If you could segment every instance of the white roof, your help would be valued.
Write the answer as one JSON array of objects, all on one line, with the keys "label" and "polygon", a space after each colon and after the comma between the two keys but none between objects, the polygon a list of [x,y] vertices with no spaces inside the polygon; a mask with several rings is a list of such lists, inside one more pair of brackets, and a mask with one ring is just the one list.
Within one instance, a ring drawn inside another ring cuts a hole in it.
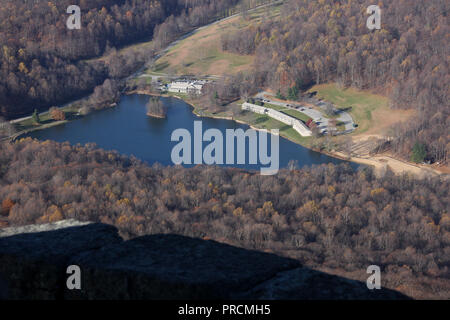
[{"label": "white roof", "polygon": [[186,89],[190,88],[195,89],[202,89],[202,88],[205,83],[205,81],[175,81],[170,84],[170,88],[175,89]]}]

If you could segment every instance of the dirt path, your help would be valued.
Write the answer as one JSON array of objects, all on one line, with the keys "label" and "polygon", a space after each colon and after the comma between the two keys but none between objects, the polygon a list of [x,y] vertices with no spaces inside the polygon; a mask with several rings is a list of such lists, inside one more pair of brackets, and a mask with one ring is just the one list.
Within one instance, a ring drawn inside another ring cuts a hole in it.
[{"label": "dirt path", "polygon": [[348,156],[343,153],[339,152],[333,152],[332,155],[354,162],[374,166],[376,174],[380,175],[384,173],[388,167],[396,174],[411,173],[415,175],[420,178],[432,176],[436,176],[446,174],[446,172],[438,170],[429,166],[423,165],[418,165],[407,162],[394,158],[388,154],[381,154],[374,156],[368,156],[362,157],[354,156],[349,158]]},{"label": "dirt path", "polygon": [[373,146],[377,144],[381,140],[388,139],[383,133],[381,129],[375,134],[364,133],[352,137],[352,142],[353,144],[351,152],[352,154],[351,161],[370,165],[374,166],[379,173],[382,173],[388,166],[394,173],[399,174],[408,172],[420,177],[441,175],[450,173],[450,168],[447,166],[443,166],[439,167],[430,165],[421,164],[417,164],[400,159],[388,151],[383,153],[379,153],[375,155],[371,153]]}]

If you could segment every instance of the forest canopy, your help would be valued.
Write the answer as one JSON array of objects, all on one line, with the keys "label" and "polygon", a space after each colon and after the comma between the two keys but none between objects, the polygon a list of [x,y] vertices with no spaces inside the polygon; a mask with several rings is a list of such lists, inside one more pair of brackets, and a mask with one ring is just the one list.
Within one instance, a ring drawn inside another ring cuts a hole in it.
[{"label": "forest canopy", "polygon": [[[140,67],[154,52],[152,47],[146,52],[128,54],[126,57],[114,53],[115,48],[140,41],[152,39],[155,31],[158,37],[157,43],[164,44],[165,39],[204,24],[216,18],[225,16],[239,0],[75,0],[60,0],[55,2],[40,0],[33,1],[19,0],[0,0],[0,117],[11,118],[29,114],[36,108],[44,109],[91,93],[96,86],[100,85],[108,78],[114,79],[127,76]],[[83,24],[81,30],[70,30],[65,26],[69,15],[65,12],[70,5],[80,5]],[[176,16],[178,24],[176,29],[154,29],[166,21],[174,21]],[[99,59],[92,59],[113,51],[111,58],[106,61]]]},{"label": "forest canopy", "polygon": [[370,168],[355,171],[348,165],[323,165],[301,170],[281,170],[276,176],[266,176],[234,169],[200,166],[190,169],[179,167],[148,166],[134,158],[128,158],[115,152],[101,150],[92,145],[80,146],[48,141],[40,142],[28,138],[12,144],[6,143],[0,144],[0,200],[3,218],[11,225],[19,225],[50,222],[71,218],[84,221],[97,221],[117,226],[126,238],[148,234],[171,233],[220,241],[247,248],[272,252],[298,259],[309,266],[331,270],[342,275],[362,270],[362,281],[368,265],[375,264],[382,267],[386,285],[415,297],[444,297],[450,286],[448,278],[450,250],[449,180],[442,177],[419,180],[407,175],[397,176],[388,171],[383,178],[376,178]]},{"label": "forest canopy", "polygon": [[240,54],[255,54],[254,73],[251,80],[247,81],[254,92],[258,88],[270,88],[286,98],[293,89],[300,87],[304,89],[316,84],[335,82],[343,88],[351,86],[360,89],[367,89],[389,96],[391,108],[416,109],[416,116],[409,121],[392,128],[390,146],[398,155],[409,155],[415,144],[419,143],[426,146],[426,160],[447,163],[450,152],[450,116],[449,65],[450,39],[449,16],[450,2],[446,0],[414,0],[378,1],[381,13],[381,30],[369,30],[365,24],[369,16],[365,11],[374,1],[366,0],[341,1],[327,0],[316,1],[302,0],[286,0],[281,9],[281,17],[254,24],[244,30],[222,37],[222,49]]},{"label": "forest canopy", "polygon": [[[135,158],[96,148],[92,143],[85,146],[48,141],[41,142],[28,138],[18,141],[0,143],[0,226],[51,222],[71,218],[83,221],[97,221],[117,226],[124,237],[129,238],[149,234],[170,233],[215,240],[250,249],[272,252],[296,259],[309,266],[346,276],[357,274],[372,264],[381,266],[386,286],[417,298],[448,298],[450,254],[449,180],[444,177],[433,177],[420,180],[408,175],[395,176],[389,169],[383,177],[376,177],[370,168],[353,169],[347,165],[324,165],[298,170],[282,170],[273,177],[240,170],[200,166],[193,168],[149,166]],[[379,91],[389,96],[392,108],[414,108],[418,112],[413,121],[392,128],[391,146],[397,153],[410,154],[413,161],[447,161],[450,150],[449,117],[448,0],[415,0],[377,1],[382,9],[382,29],[369,31],[366,26],[368,0],[285,0],[278,20],[265,20],[237,33],[222,37],[222,48],[237,54],[255,54],[254,72],[227,77],[221,83],[204,86],[216,108],[262,88],[270,87],[284,96],[292,96],[311,85],[334,81],[341,86]],[[54,3],[50,1],[0,0],[0,136],[9,136],[13,128],[5,120],[34,112],[36,122],[40,122],[38,110],[51,107],[92,92],[89,102],[93,108],[112,104],[124,84],[120,80],[138,69],[148,57],[187,31],[229,14],[230,9],[239,0],[61,0]],[[82,33],[66,29],[66,8],[73,3],[81,6],[83,17]],[[123,55],[116,48],[144,39],[155,39],[148,52]],[[65,115],[55,108],[52,117],[62,120]],[[97,58],[107,52],[107,59]]]}]

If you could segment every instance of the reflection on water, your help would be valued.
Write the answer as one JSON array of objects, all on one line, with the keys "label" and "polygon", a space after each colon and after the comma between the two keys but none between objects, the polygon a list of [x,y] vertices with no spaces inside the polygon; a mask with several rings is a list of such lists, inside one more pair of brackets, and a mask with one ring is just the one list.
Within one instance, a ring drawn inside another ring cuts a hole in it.
[{"label": "reflection on water", "polygon": [[[60,142],[68,141],[72,144],[94,142],[100,147],[107,150],[117,150],[120,154],[133,155],[150,164],[157,162],[164,165],[173,165],[171,158],[172,149],[178,142],[171,142],[171,135],[174,130],[181,128],[188,129],[193,137],[194,121],[202,121],[204,131],[211,128],[219,129],[225,137],[225,130],[241,128],[247,130],[248,126],[228,120],[205,118],[199,118],[193,114],[189,105],[182,101],[174,98],[162,98],[163,102],[167,107],[167,119],[159,119],[147,117],[145,105],[150,97],[141,95],[122,96],[120,103],[116,108],[95,112],[84,118],[59,126],[31,133],[28,135],[41,140],[54,140]],[[297,160],[299,167],[316,164],[331,163],[338,164],[344,162],[340,160],[312,151],[280,137],[280,167],[287,167],[290,160]],[[232,165],[234,167],[259,170],[259,166],[245,165]],[[357,168],[357,164],[351,163],[352,167]]]}]

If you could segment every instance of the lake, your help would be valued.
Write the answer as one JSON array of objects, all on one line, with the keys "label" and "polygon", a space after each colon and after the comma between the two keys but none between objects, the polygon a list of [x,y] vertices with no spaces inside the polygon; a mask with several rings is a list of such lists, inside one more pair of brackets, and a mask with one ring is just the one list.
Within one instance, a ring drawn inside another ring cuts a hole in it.
[{"label": "lake", "polygon": [[[150,97],[143,95],[129,95],[122,97],[117,107],[100,111],[96,111],[85,117],[62,125],[30,133],[28,136],[42,140],[52,140],[60,142],[68,141],[73,145],[77,144],[96,143],[98,147],[108,150],[116,150],[122,154],[135,156],[151,165],[157,163],[164,165],[173,165],[171,158],[172,149],[179,142],[171,142],[171,136],[173,131],[180,128],[188,129],[193,135],[194,121],[202,121],[203,132],[211,128],[219,129],[225,137],[225,129],[239,129],[247,130],[249,126],[229,120],[198,117],[192,113],[192,107],[181,100],[174,98],[161,98],[167,109],[167,119],[159,119],[146,116],[146,104]],[[308,149],[280,137],[279,144],[280,156],[279,160],[281,168],[287,167],[290,160],[296,160],[299,167],[329,163],[338,164],[346,162]],[[255,170],[259,170],[260,165],[233,165],[233,167]],[[358,164],[350,163],[353,168],[357,168]],[[203,144],[204,148],[209,142]]]}]

